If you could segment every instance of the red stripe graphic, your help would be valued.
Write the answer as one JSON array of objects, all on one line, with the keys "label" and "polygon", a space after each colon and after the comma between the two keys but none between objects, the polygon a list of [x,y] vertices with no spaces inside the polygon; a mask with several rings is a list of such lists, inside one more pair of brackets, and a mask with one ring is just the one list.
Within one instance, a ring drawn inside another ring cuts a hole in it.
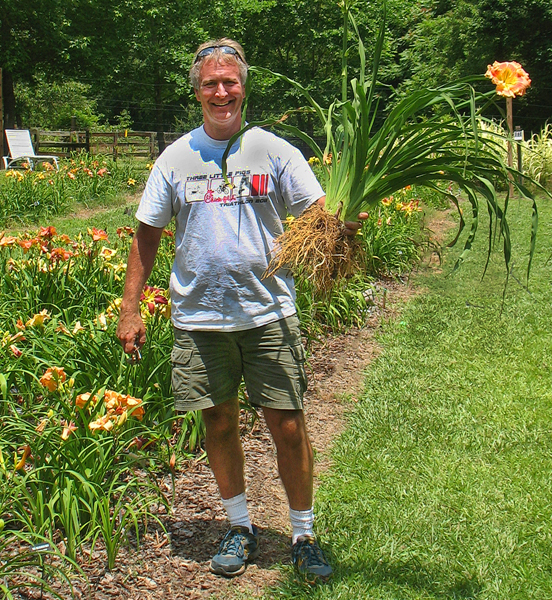
[{"label": "red stripe graphic", "polygon": [[256,174],[251,176],[251,196],[266,196],[268,191],[268,184],[269,178],[268,174],[264,174],[260,175]]},{"label": "red stripe graphic", "polygon": [[251,179],[251,196],[259,196],[260,179],[260,175],[256,174],[258,175],[253,175]]}]

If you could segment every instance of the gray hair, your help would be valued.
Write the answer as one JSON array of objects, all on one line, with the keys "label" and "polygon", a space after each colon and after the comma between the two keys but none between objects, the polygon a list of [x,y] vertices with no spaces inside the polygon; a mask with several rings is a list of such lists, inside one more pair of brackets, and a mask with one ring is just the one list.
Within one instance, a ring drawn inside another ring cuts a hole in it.
[{"label": "gray hair", "polygon": [[[194,89],[198,90],[200,86],[200,76],[201,68],[208,59],[227,64],[235,64],[239,67],[240,80],[243,86],[246,83],[248,71],[248,65],[245,59],[245,54],[243,48],[240,43],[229,38],[221,38],[216,40],[210,40],[200,45],[194,54],[193,62],[189,72],[190,81]],[[232,48],[236,51],[237,55],[225,53],[219,48],[224,46]],[[198,54],[208,48],[213,48],[213,52],[206,56],[198,58]]]}]

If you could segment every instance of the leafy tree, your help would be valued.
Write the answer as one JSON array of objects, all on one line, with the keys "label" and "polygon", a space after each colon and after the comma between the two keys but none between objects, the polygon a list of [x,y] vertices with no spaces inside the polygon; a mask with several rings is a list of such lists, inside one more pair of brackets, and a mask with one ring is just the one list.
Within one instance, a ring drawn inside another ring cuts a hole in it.
[{"label": "leafy tree", "polygon": [[[488,64],[498,61],[517,60],[528,71],[532,79],[532,85],[525,97],[514,102],[514,110],[518,112],[514,119],[528,129],[540,129],[550,114],[551,104],[548,98],[552,83],[552,4],[546,0],[424,0],[419,3],[420,12],[412,28],[404,37],[406,44],[400,60],[404,69],[404,80],[400,87],[404,90],[426,85],[435,85],[471,74],[484,74]],[[496,118],[501,116],[497,111]]]}]

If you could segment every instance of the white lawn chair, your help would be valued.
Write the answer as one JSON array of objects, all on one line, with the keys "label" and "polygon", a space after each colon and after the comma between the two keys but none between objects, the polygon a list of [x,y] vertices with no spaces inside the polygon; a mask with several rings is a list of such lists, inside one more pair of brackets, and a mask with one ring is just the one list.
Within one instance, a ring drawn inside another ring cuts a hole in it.
[{"label": "white lawn chair", "polygon": [[44,155],[37,155],[34,150],[29,130],[18,130],[6,129],[5,132],[9,150],[10,156],[4,156],[3,159],[5,169],[9,169],[13,166],[18,166],[18,163],[27,162],[31,171],[34,167],[35,163],[45,161],[54,163],[56,168],[58,168],[58,160],[56,156]]}]

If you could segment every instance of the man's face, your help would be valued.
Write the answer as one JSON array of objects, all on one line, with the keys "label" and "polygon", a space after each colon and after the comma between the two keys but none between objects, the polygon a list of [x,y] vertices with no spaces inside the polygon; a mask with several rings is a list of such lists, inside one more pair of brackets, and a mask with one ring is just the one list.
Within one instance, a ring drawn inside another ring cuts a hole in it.
[{"label": "man's face", "polygon": [[240,79],[238,66],[233,62],[227,64],[208,59],[201,67],[199,89],[195,91],[196,97],[201,104],[203,112],[205,130],[209,137],[219,140],[227,140],[241,128],[241,109],[245,95],[245,91]]}]

